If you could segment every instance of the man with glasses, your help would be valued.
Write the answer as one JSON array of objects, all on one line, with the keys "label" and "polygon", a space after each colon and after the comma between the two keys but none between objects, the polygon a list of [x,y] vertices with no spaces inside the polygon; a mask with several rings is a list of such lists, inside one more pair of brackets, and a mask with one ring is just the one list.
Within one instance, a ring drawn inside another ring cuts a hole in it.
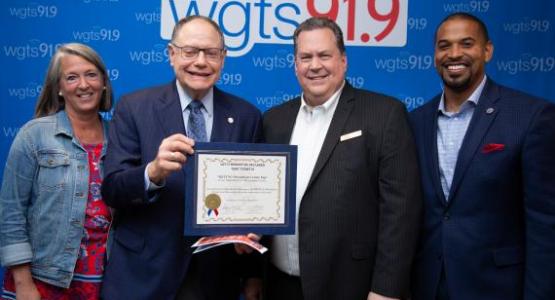
[{"label": "man with glasses", "polygon": [[168,48],[176,79],[169,84],[140,91],[122,97],[116,108],[109,134],[109,148],[106,156],[103,195],[106,202],[116,210],[113,241],[103,283],[103,299],[238,299],[240,271],[247,257],[240,257],[234,252],[233,247],[221,247],[192,256],[191,246],[197,238],[183,237],[185,181],[184,165],[187,161],[187,156],[193,153],[195,142],[259,142],[261,135],[261,113],[249,103],[214,87],[220,75],[226,53],[223,35],[217,24],[207,17],[191,16],[181,20],[176,24]]}]

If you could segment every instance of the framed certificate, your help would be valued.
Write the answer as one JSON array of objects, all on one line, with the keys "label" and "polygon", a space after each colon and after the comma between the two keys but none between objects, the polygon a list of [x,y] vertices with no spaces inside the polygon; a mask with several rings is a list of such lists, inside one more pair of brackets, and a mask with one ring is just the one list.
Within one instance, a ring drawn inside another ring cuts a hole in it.
[{"label": "framed certificate", "polygon": [[264,234],[293,234],[295,230],[296,172],[297,146],[288,145],[234,143],[195,143],[195,152],[185,164],[186,172],[185,221],[184,234],[189,236],[241,234],[251,233]]}]

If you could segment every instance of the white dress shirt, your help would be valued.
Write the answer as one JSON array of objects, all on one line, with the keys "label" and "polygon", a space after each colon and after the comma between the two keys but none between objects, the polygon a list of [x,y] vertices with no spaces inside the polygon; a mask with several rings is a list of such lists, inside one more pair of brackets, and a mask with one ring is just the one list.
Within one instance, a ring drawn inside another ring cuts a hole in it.
[{"label": "white dress shirt", "polygon": [[303,95],[301,98],[301,105],[296,120],[291,139],[290,145],[298,145],[296,195],[296,226],[295,235],[289,235],[275,236],[272,245],[272,262],[278,269],[288,274],[298,276],[300,276],[298,240],[298,218],[300,203],[305,192],[334,114],[344,85],[343,83],[342,87],[325,102],[321,105],[313,107],[308,105],[305,100]]}]

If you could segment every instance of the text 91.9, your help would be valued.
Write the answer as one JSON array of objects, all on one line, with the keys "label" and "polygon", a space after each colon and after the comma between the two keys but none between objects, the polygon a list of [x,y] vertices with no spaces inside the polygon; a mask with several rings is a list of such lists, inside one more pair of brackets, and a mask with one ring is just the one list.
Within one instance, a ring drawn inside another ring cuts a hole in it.
[{"label": "text 91.9", "polygon": [[224,85],[237,86],[241,84],[242,82],[242,74],[238,73],[222,73],[217,83],[219,85]]},{"label": "text 91.9", "polygon": [[336,22],[344,30],[347,44],[361,45],[366,44],[378,44],[388,38],[392,38],[396,40],[404,40],[395,42],[394,43],[399,46],[405,43],[406,37],[407,0],[337,0],[325,1],[307,0],[307,10],[309,15],[315,17],[326,17]]}]

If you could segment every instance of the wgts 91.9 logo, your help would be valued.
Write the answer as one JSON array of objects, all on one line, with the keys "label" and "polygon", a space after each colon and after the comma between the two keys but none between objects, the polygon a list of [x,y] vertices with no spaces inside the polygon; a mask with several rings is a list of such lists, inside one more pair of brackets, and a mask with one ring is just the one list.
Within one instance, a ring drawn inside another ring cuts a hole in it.
[{"label": "wgts 91.9 logo", "polygon": [[173,28],[180,18],[192,15],[204,15],[216,21],[220,26],[226,39],[226,45],[229,56],[241,56],[250,51],[255,44],[292,44],[294,30],[301,22],[310,17],[326,17],[336,22],[343,29],[346,45],[355,46],[377,46],[400,47],[406,45],[407,33],[407,22],[408,0],[309,0],[297,1],[275,0],[240,0],[234,1],[202,0],[162,0],[161,9],[161,38],[170,40]]}]

